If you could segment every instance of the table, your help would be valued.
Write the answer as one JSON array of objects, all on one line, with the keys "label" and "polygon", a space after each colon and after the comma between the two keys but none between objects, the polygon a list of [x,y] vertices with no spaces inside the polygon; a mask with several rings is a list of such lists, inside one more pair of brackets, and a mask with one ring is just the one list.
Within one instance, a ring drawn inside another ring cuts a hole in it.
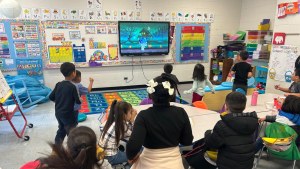
[{"label": "table", "polygon": [[[206,130],[213,129],[213,128],[217,122],[221,119],[219,113],[214,111],[193,107],[189,105],[186,105],[178,103],[173,103],[172,101],[171,105],[172,105],[184,108],[187,113],[189,117],[194,137],[194,141],[198,140],[204,137],[204,134]],[[249,112],[256,111],[258,116],[259,117],[263,117],[267,115],[271,115],[272,114],[272,110],[266,108],[265,103],[268,102],[273,102],[275,97],[276,98],[281,95],[277,94],[268,93],[264,94],[260,94],[258,97],[258,101],[257,106],[251,106],[251,97],[253,96],[247,96],[247,101],[246,108],[244,112]],[[152,104],[148,104],[150,105],[146,105],[134,106],[134,107],[138,112],[142,110],[144,110],[152,106]]]},{"label": "table", "polygon": [[265,93],[267,94],[259,94],[258,97],[257,105],[255,106],[251,106],[251,97],[253,96],[247,96],[247,102],[246,107],[244,112],[249,112],[256,111],[258,115],[258,117],[263,117],[267,115],[271,115],[272,113],[272,109],[267,109],[265,104],[267,103],[265,102],[274,102],[274,98],[280,97],[281,95],[269,93]]}]

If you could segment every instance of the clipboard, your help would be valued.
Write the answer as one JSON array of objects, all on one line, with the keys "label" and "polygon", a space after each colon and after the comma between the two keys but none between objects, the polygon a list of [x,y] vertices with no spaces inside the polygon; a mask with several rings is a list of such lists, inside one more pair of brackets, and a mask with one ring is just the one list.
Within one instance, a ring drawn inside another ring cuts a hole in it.
[{"label": "clipboard", "polygon": [[1,71],[0,72],[0,104],[5,102],[12,94],[13,93],[5,79]]}]

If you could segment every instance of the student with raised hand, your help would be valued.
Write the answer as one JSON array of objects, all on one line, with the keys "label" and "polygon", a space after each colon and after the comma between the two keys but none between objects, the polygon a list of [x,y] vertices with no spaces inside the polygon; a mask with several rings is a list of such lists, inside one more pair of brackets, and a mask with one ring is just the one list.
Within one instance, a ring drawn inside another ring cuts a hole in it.
[{"label": "student with raised hand", "polygon": [[[186,111],[182,108],[170,105],[170,100],[174,92],[174,82],[168,80],[162,76],[160,76],[149,81],[147,91],[153,101],[153,106],[145,110],[142,110],[137,116],[134,125],[132,133],[126,148],[126,153],[130,163],[133,163],[132,169],[160,168],[171,169],[184,169],[181,156],[179,149],[179,144],[184,145],[191,145],[193,138],[190,122]],[[141,154],[139,153],[143,145],[144,148]]]}]

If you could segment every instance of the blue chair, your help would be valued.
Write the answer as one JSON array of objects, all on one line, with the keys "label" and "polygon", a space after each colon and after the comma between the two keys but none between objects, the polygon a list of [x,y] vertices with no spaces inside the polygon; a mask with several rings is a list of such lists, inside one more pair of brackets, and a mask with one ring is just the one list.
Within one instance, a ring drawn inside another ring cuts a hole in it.
[{"label": "blue chair", "polygon": [[86,120],[87,119],[87,115],[83,113],[79,113],[78,116],[78,122],[82,122]]},{"label": "blue chair", "polygon": [[236,92],[239,92],[245,95],[246,95],[246,93],[243,89],[239,88],[238,89],[237,87]]}]

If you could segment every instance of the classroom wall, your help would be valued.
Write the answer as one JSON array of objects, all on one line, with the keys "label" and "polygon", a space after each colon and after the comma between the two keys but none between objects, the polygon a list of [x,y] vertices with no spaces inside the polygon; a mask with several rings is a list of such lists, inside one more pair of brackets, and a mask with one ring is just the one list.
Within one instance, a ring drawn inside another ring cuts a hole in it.
[{"label": "classroom wall", "polygon": [[276,0],[242,0],[241,16],[240,21],[240,30],[257,30],[259,23],[264,19],[271,19],[271,28],[269,29],[273,30],[275,17],[277,4]]},{"label": "classroom wall", "polygon": [[[210,50],[220,44],[223,44],[222,35],[225,32],[235,32],[239,29],[242,1],[240,0],[188,0],[184,1],[180,0],[144,0],[142,2],[143,20],[149,20],[149,13],[153,11],[156,12],[178,12],[196,12],[200,11],[207,12],[211,12],[215,14],[215,22],[211,24],[210,45]],[[149,79],[161,74],[163,70],[163,65],[143,65],[144,73],[142,73],[141,66],[134,66],[134,80],[128,84],[122,79],[127,76],[129,80],[132,78],[132,70],[131,66],[102,67],[96,68],[81,68],[83,84],[88,85],[88,77],[95,77],[95,82],[94,87],[100,88],[102,87],[125,86],[145,84],[147,81],[144,77],[144,75]],[[72,9],[86,9],[86,0],[53,0],[49,1],[33,0],[19,0],[23,7],[34,8],[49,8]],[[134,10],[133,0],[103,0],[104,4],[102,9],[106,10]],[[180,81],[191,81],[191,78],[194,64],[175,64],[173,73],[176,74]],[[58,69],[46,70],[44,72],[45,82],[47,86],[53,88],[57,82],[63,78]],[[209,71],[209,63],[205,63],[207,75]]]},{"label": "classroom wall", "polygon": [[[300,33],[300,29],[299,31],[300,25],[300,14],[290,15],[282,19],[277,19],[277,11],[275,15],[274,14],[275,19],[274,26],[274,32],[296,33]],[[282,94],[282,92],[275,90],[274,87],[275,84],[279,84],[284,87],[289,87],[291,83],[283,82],[276,81],[271,79],[268,76],[267,82],[267,86],[266,91],[271,93],[275,93]],[[286,36],[286,40],[285,44],[288,45],[298,46],[298,53],[300,56],[300,35],[288,36],[290,35]],[[288,2],[292,2],[289,0],[277,0],[277,4]],[[276,7],[276,12],[277,10],[277,5]]]}]

